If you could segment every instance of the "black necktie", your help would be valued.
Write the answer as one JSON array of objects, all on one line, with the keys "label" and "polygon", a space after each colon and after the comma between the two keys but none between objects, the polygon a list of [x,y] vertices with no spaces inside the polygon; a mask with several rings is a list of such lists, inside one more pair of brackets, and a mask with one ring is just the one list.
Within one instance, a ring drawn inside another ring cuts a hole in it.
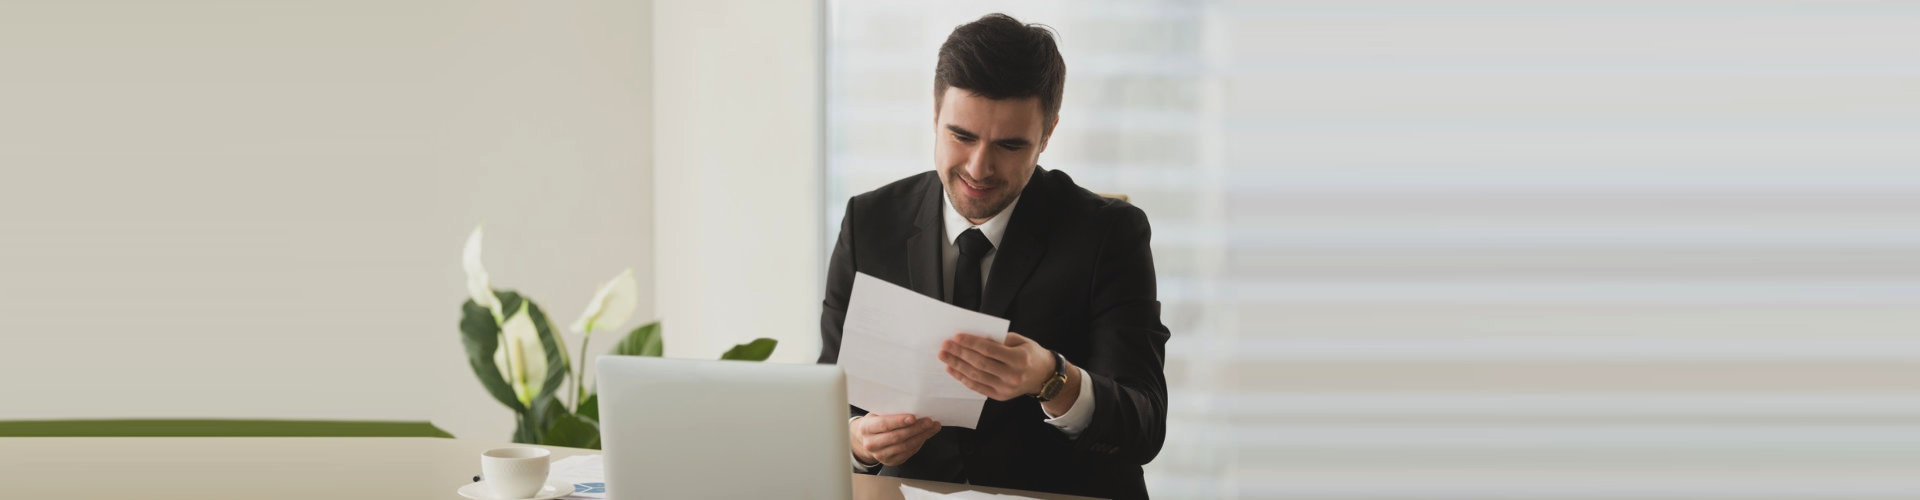
[{"label": "black necktie", "polygon": [[972,228],[963,232],[957,240],[960,253],[954,275],[953,294],[951,304],[977,312],[980,308],[983,282],[981,270],[982,259],[993,250],[993,245],[978,228]]}]

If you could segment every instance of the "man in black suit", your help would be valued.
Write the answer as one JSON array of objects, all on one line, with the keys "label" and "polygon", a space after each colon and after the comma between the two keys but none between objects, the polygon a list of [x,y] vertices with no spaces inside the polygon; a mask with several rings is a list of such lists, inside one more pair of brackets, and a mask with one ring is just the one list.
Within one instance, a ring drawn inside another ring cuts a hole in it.
[{"label": "man in black suit", "polygon": [[942,428],[938,422],[909,415],[869,414],[855,407],[849,425],[855,470],[883,475],[1114,498],[1146,498],[1141,466],[1154,459],[1164,442],[1167,398],[1163,369],[1164,345],[1170,334],[1160,320],[1147,216],[1128,202],[1104,198],[1076,185],[1064,172],[1041,169],[1036,163],[1058,122],[1065,67],[1049,30],[996,13],[956,28],[940,49],[936,70],[934,135],[936,168],[851,198],[829,264],[823,314],[821,363],[836,363],[854,274],[862,272],[966,308],[1011,320],[1004,344],[964,333],[946,341],[938,357],[956,380],[989,398],[976,429]]}]

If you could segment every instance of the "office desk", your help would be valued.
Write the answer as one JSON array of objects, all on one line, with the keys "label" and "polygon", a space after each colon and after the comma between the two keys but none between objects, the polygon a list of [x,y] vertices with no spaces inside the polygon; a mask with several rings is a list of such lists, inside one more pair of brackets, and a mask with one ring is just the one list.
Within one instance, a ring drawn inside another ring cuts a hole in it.
[{"label": "office desk", "polygon": [[[0,438],[0,497],[30,499],[154,498],[233,499],[298,498],[463,499],[454,492],[478,473],[478,454],[487,449],[513,445],[501,442],[429,438]],[[854,474],[854,499],[901,499],[899,479]],[[949,492],[971,489],[1049,499],[1071,499],[1076,497],[913,480],[905,483],[932,491]],[[555,459],[599,451],[545,446],[553,452]]]}]

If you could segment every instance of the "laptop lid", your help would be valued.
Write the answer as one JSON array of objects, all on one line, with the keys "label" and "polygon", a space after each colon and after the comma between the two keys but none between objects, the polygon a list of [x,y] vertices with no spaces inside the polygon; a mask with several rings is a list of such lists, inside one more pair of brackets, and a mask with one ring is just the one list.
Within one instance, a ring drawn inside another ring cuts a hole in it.
[{"label": "laptop lid", "polygon": [[692,360],[610,355],[597,358],[600,421],[608,494],[612,500],[668,498],[755,498],[842,499],[851,498],[845,375],[839,366],[828,365]]}]

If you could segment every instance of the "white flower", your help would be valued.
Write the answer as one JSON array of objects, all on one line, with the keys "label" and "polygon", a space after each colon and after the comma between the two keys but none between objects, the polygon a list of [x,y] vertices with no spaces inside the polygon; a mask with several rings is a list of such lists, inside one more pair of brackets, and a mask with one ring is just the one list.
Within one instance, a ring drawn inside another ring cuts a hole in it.
[{"label": "white flower", "polygon": [[621,326],[629,320],[638,306],[638,286],[633,274],[633,268],[628,268],[602,286],[590,302],[580,318],[570,326],[572,331],[585,335],[595,330]]},{"label": "white flower", "polygon": [[524,305],[502,326],[504,343],[495,353],[496,363],[506,362],[501,366],[509,366],[508,376],[517,398],[524,404],[530,404],[533,398],[544,385],[547,374],[546,352],[533,322]]},{"label": "white flower", "polygon": [[477,304],[491,310],[497,322],[504,318],[499,300],[493,293],[488,275],[483,265],[481,256],[482,228],[477,225],[468,238],[463,251],[463,267],[467,276],[467,289],[471,299]]}]

